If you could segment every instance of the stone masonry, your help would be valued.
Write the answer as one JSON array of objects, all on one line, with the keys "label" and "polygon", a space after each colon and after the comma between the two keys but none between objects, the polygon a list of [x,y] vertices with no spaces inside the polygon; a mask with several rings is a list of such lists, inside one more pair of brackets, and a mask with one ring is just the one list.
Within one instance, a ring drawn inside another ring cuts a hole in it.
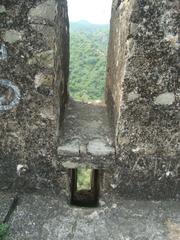
[{"label": "stone masonry", "polygon": [[[0,44],[3,55],[6,53],[5,57],[0,59],[0,89],[2,92],[2,99],[7,100],[7,105],[0,101],[2,105],[0,109],[0,189],[3,190],[23,189],[28,190],[41,190],[44,188],[51,189],[57,184],[58,180],[54,164],[56,157],[56,137],[57,125],[56,112],[54,105],[57,95],[54,68],[54,56],[57,50],[56,43],[56,35],[55,20],[64,8],[59,9],[59,5],[66,4],[66,1],[46,0],[48,1],[32,0],[24,1],[0,0]],[[14,93],[12,86],[18,90],[20,99],[11,109],[7,108],[14,98]],[[66,26],[66,33],[61,37],[68,38],[68,26],[67,9],[63,10],[67,12],[64,19],[60,18],[60,22],[62,26]],[[68,70],[68,54],[61,57],[61,70],[65,64]],[[2,81],[12,84],[5,87]],[[11,94],[8,102],[8,90]],[[67,75],[60,78],[62,82],[63,77],[68,79]],[[65,42],[66,47],[68,50],[68,42]]]},{"label": "stone masonry", "polygon": [[125,0],[119,1],[113,0],[108,59],[106,93],[106,100],[110,119],[112,123],[114,130],[117,159],[117,169],[114,175],[114,183],[117,188],[122,194],[133,195],[140,195],[166,197],[175,197],[177,193],[180,194],[180,114],[180,83],[178,77],[178,48],[179,50],[178,19],[179,4],[177,0],[169,1],[157,1],[151,0],[145,1]]},{"label": "stone masonry", "polygon": [[[180,164],[179,107],[178,54],[179,45],[178,40],[178,1],[130,0],[113,1],[108,56],[106,90],[107,116],[105,107],[72,102],[68,100],[69,50],[69,28],[67,0],[23,0],[17,1],[11,0],[0,0],[0,190],[34,191],[60,193],[67,190],[67,168],[74,166],[89,166],[101,170],[101,193],[136,198],[179,198],[180,192]],[[111,122],[108,126],[108,117]]]}]

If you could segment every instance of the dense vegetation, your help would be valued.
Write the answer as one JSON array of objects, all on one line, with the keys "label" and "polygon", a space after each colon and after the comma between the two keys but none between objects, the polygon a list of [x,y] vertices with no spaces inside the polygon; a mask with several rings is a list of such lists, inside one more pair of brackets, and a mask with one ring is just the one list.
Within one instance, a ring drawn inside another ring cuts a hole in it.
[{"label": "dense vegetation", "polygon": [[77,174],[77,188],[78,192],[80,190],[85,190],[83,189],[90,190],[91,188],[91,176],[92,172],[91,169],[78,169]]},{"label": "dense vegetation", "polygon": [[71,52],[70,69],[70,80],[69,85],[70,89],[70,93],[72,97],[78,100],[86,101],[91,100],[103,99],[104,95],[104,90],[106,70],[106,61],[108,40],[109,26],[107,25],[98,25],[87,23],[89,22],[82,21],[70,24],[70,48]]}]

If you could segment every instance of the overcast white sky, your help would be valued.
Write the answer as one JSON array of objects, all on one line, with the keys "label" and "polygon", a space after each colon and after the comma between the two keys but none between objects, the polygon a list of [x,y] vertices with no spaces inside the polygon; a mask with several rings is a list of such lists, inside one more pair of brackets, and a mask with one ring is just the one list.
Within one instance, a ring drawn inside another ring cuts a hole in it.
[{"label": "overcast white sky", "polygon": [[101,24],[109,23],[110,19],[111,8],[112,0],[68,0],[69,18],[71,22],[82,20],[84,20],[88,21],[92,23]]}]

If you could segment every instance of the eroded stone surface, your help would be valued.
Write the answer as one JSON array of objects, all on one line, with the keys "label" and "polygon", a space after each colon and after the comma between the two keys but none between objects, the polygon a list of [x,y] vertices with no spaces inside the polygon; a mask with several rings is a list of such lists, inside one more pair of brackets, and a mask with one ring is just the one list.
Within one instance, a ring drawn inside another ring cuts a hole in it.
[{"label": "eroded stone surface", "polygon": [[52,106],[45,106],[44,108],[40,109],[40,116],[44,119],[48,119],[53,121],[54,119],[55,121],[55,116],[54,111]]},{"label": "eroded stone surface", "polygon": [[76,102],[72,100],[70,100],[67,111],[65,124],[64,125],[64,131],[63,129],[64,134],[63,138],[63,142],[74,139],[78,139],[80,143],[84,145],[89,143],[90,141],[98,139],[102,139],[102,142],[106,143],[108,145],[112,145],[111,129],[110,128],[107,115],[105,106],[103,103],[99,104],[94,103],[88,104],[89,103]]},{"label": "eroded stone surface", "polygon": [[87,149],[88,153],[89,153],[96,156],[104,156],[108,155],[115,154],[114,148],[109,146],[107,146],[107,145],[104,141],[99,139],[97,139],[90,141],[88,144]]},{"label": "eroded stone surface", "polygon": [[55,103],[56,112],[58,121],[57,126],[57,135],[60,136],[62,126],[64,118],[66,106],[68,99],[69,95],[68,90],[69,68],[70,53],[69,48],[69,27],[68,10],[67,1],[63,0],[65,1],[58,1],[57,6],[57,16],[55,19],[55,36],[57,40],[54,45],[55,52],[54,57],[55,79],[54,89],[57,96]]},{"label": "eroded stone surface", "polygon": [[37,53],[32,57],[34,58],[30,58],[28,62],[30,64],[40,64],[40,65],[45,67],[48,68],[52,68],[54,63],[53,52],[53,50],[47,50],[49,51],[45,51],[38,53]]},{"label": "eroded stone surface", "polygon": [[79,167],[79,164],[77,162],[65,161],[67,162],[62,162],[62,166],[67,169],[75,169]]},{"label": "eroded stone surface", "polygon": [[180,223],[178,222],[179,223],[174,223],[170,220],[169,219],[166,223],[166,224],[168,228],[168,232],[169,240],[173,240],[175,239],[180,240]]},{"label": "eroded stone surface", "polygon": [[[56,1],[57,5],[53,10],[48,4],[55,1],[28,0],[14,1],[7,0],[3,2],[7,12],[0,15],[1,38],[8,31],[14,30],[24,35],[19,40],[8,44],[8,61],[0,61],[0,77],[8,76],[21,90],[22,98],[18,107],[9,112],[0,113],[0,189],[9,189],[45,191],[56,192],[66,188],[67,178],[64,167],[69,165],[88,166],[101,169],[104,175],[102,179],[104,192],[111,191],[128,197],[145,198],[179,198],[180,194],[179,167],[180,162],[179,151],[179,97],[177,75],[177,52],[178,48],[177,15],[177,1],[113,1],[108,65],[107,98],[110,119],[112,118],[113,131],[109,126],[105,106],[100,104],[88,104],[71,102],[67,106],[68,94],[69,56],[69,26],[66,0]],[[46,82],[36,81],[40,73],[55,71],[53,86]],[[169,104],[155,104],[156,98],[163,93],[174,93],[174,98],[165,99]],[[76,138],[79,142],[79,155],[68,157],[72,150],[71,144]],[[17,176],[16,170],[18,165],[28,165],[28,170],[25,176]],[[103,155],[106,150],[115,146],[117,155]],[[55,22],[53,12],[51,16],[44,14],[51,10],[56,13]],[[92,147],[88,154],[87,149],[91,142]],[[57,157],[58,145],[61,148]],[[103,154],[97,156],[99,149]],[[90,216],[98,217],[96,213]],[[57,145],[56,134],[59,138]],[[55,38],[54,49],[52,43]],[[116,134],[112,139],[112,132]],[[65,108],[68,112],[65,117]],[[95,144],[96,139],[101,141]],[[51,32],[55,33],[50,38]],[[112,208],[116,208],[116,202]],[[64,128],[62,128],[64,119]]]},{"label": "eroded stone surface", "polygon": [[[64,156],[64,150],[67,150],[65,155],[72,157],[72,162],[76,162],[80,165],[84,163],[88,165],[90,164],[98,166],[102,165],[103,166],[107,164],[111,165],[114,160],[115,156],[115,150],[113,146],[113,142],[111,133],[111,129],[109,123],[105,106],[101,103],[86,103],[76,102],[72,100],[69,103],[67,112],[63,128],[62,134],[59,139],[60,143],[58,150],[58,157]],[[64,164],[65,159],[60,158],[59,162]],[[68,162],[71,159],[67,159]],[[78,155],[78,159],[76,158]]]},{"label": "eroded stone surface", "polygon": [[41,34],[42,34],[43,38],[44,41],[49,49],[53,49],[54,47],[55,36],[55,32],[54,27],[42,24],[30,24],[31,27],[36,31]]},{"label": "eroded stone surface", "polygon": [[140,96],[140,94],[136,93],[138,92],[133,91],[132,92],[128,94],[128,101],[133,101],[139,98]]},{"label": "eroded stone surface", "polygon": [[107,69],[106,100],[109,114],[113,126],[114,126],[117,163],[117,169],[119,176],[115,182],[121,192],[127,192],[131,195],[136,192],[139,191],[148,195],[161,195],[172,197],[180,194],[180,179],[177,173],[172,176],[167,176],[167,172],[176,172],[176,167],[180,164],[179,148],[180,150],[179,141],[180,140],[178,115],[180,103],[179,92],[178,65],[178,41],[177,37],[178,33],[178,1],[137,1],[133,0],[125,1],[121,1],[113,0],[111,24]]},{"label": "eroded stone surface", "polygon": [[[61,9],[57,9],[55,2],[64,6],[67,0],[53,1],[26,0],[16,1],[7,0],[2,2],[6,9],[5,13],[0,14],[0,37],[3,42],[7,42],[8,57],[6,61],[0,61],[0,79],[10,79],[16,87],[17,85],[21,94],[21,100],[17,106],[9,111],[0,112],[0,189],[16,189],[28,191],[29,189],[33,190],[44,191],[43,188],[49,189],[50,191],[54,191],[55,184],[59,189],[64,185],[63,174],[60,174],[57,178],[57,171],[61,171],[61,165],[55,170],[55,163],[57,159],[56,132],[56,121],[54,104],[56,97],[53,84],[55,71],[54,66],[54,46],[53,42],[62,42],[68,49],[68,44],[64,39],[68,34],[68,30],[62,35],[55,37],[55,30],[54,17],[60,11],[59,15],[61,16]],[[16,170],[18,165],[28,165],[28,171],[22,176],[18,176]],[[65,18],[58,20],[67,29],[68,20],[67,15],[67,9],[64,9]],[[61,58],[61,70],[63,65],[67,66],[64,54]],[[4,94],[2,90],[2,97],[0,101],[4,103]],[[62,76],[56,81],[62,80]]]},{"label": "eroded stone surface", "polygon": [[38,19],[45,19],[49,20],[53,22],[56,14],[56,1],[54,0],[48,0],[44,2],[40,4],[39,4],[35,7],[30,10],[28,16],[31,21],[36,21]]},{"label": "eroded stone surface", "polygon": [[66,144],[66,145],[59,146],[58,149],[58,153],[59,155],[72,156],[78,156],[79,154],[80,149],[79,148],[79,141],[77,140],[75,140],[71,142]]},{"label": "eroded stone surface", "polygon": [[[153,138],[154,145],[161,145],[162,153],[166,151],[167,147],[165,143],[165,139],[170,138],[171,134],[178,129],[178,125],[175,119],[172,117],[178,109],[179,104],[177,96],[178,92],[178,88],[173,86],[178,86],[178,76],[177,71],[178,57],[178,53],[174,44],[178,42],[176,36],[178,31],[176,21],[178,11],[176,1],[163,3],[150,1],[151,2],[141,4],[133,0],[129,1],[122,1],[117,9],[115,0],[114,2],[111,23],[111,28],[109,48],[107,83],[107,101],[110,111],[114,110],[115,126],[117,138],[117,144],[121,149],[142,142],[152,145],[151,144]],[[176,146],[171,145],[168,149],[176,155],[177,150]],[[163,121],[170,122],[170,127],[164,126]],[[163,109],[164,105],[168,107],[166,110]],[[166,112],[166,117],[161,113]],[[160,31],[155,31],[157,27]]]},{"label": "eroded stone surface", "polygon": [[89,209],[87,208],[75,208],[68,205],[65,198],[62,193],[60,198],[47,196],[31,195],[23,195],[19,204],[10,221],[10,239],[17,240],[15,239],[22,240],[26,239],[31,240],[41,239],[46,240],[66,240],[83,240],[87,239],[90,240],[94,239],[121,240],[127,239],[132,240],[136,239],[141,240],[154,240],[169,240],[169,237],[175,236],[174,240],[178,240],[180,236],[177,227],[180,222],[180,206],[179,202],[169,201],[164,202],[140,201],[124,200],[112,195],[108,195],[102,200],[104,203],[102,207]]},{"label": "eroded stone surface", "polygon": [[8,193],[4,193],[0,192],[0,224],[3,223],[4,219],[5,220],[6,215],[7,215],[10,208],[14,199],[15,195],[15,194]]}]

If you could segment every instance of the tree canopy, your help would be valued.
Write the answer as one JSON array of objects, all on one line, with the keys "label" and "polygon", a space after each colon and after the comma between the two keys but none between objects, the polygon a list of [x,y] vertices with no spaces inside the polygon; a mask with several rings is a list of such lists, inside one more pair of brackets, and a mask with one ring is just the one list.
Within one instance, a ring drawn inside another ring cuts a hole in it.
[{"label": "tree canopy", "polygon": [[71,53],[70,64],[70,72],[69,87],[71,96],[75,99],[84,101],[102,99],[104,98],[104,90],[106,71],[106,67],[107,49],[108,41],[109,25],[98,25],[87,23],[89,22],[81,21],[79,22],[70,24],[70,49]]}]

